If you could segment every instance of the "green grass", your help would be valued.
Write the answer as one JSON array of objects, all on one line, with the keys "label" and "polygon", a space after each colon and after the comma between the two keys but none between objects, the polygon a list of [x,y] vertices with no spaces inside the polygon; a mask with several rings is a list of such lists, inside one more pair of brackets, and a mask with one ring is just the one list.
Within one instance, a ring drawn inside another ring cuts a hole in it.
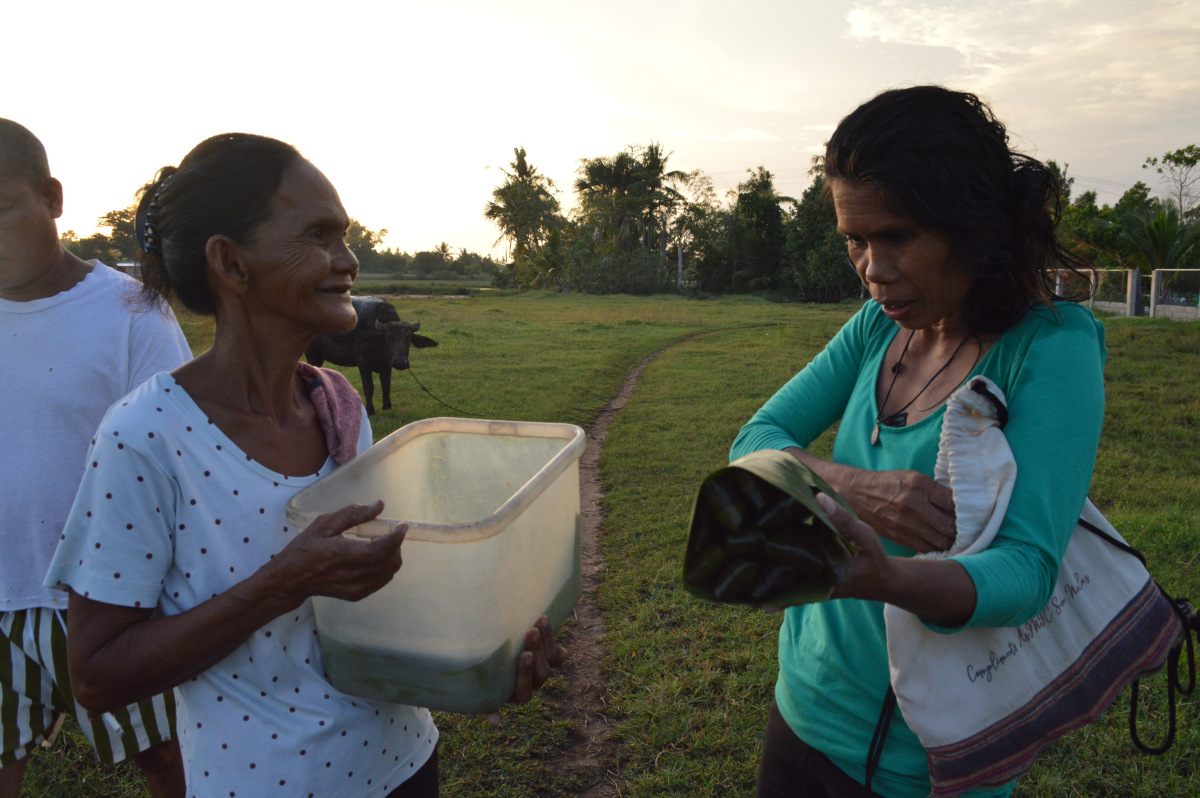
[{"label": "green grass", "polygon": [[130,798],[147,795],[141,774],[130,762],[124,762],[113,768],[99,766],[90,745],[71,718],[67,718],[53,749],[39,748],[31,756],[24,778],[21,794],[22,798]]},{"label": "green grass", "polygon": [[[772,392],[812,357],[856,306],[775,305],[747,298],[699,301],[668,297],[585,297],[557,294],[484,292],[465,300],[398,300],[402,318],[422,321],[422,331],[440,342],[439,348],[416,351],[411,362],[428,390],[461,410],[495,418],[547,420],[590,425],[629,371],[657,351],[611,431],[601,463],[607,518],[602,546],[608,563],[599,595],[607,629],[605,663],[623,796],[752,795],[760,738],[775,674],[776,615],[694,601],[680,588],[678,571],[694,487],[704,474],[723,463],[736,430]],[[1168,590],[1200,599],[1194,510],[1200,503],[1200,369],[1200,324],[1108,319],[1107,420],[1091,493],[1120,530],[1148,555],[1153,571]],[[505,726],[493,731],[482,718],[440,715],[444,794],[458,796],[564,796],[580,792],[579,774],[549,764],[572,738],[554,711],[565,682],[556,676],[530,705],[505,710]],[[1126,695],[1095,725],[1075,732],[1048,751],[1017,787],[1017,796],[1182,796],[1194,789],[1200,745],[1200,710],[1194,697],[1179,700],[1179,743],[1164,757],[1144,757],[1128,742]],[[393,375],[393,409],[374,417],[376,439],[412,420],[455,413],[441,406],[404,374]],[[37,754],[29,775],[69,766],[75,774],[95,771],[76,749]],[[1151,680],[1149,738],[1164,730],[1161,676]],[[55,792],[40,780],[28,795],[140,795],[135,779],[119,793]],[[206,347],[210,323],[185,322],[196,352]],[[828,453],[828,434],[814,448]]]},{"label": "green grass", "polygon": [[386,274],[360,274],[355,285],[354,293],[362,295],[371,294],[404,295],[474,295],[482,290],[492,291],[490,277],[479,279],[433,280],[416,278],[404,278]]}]

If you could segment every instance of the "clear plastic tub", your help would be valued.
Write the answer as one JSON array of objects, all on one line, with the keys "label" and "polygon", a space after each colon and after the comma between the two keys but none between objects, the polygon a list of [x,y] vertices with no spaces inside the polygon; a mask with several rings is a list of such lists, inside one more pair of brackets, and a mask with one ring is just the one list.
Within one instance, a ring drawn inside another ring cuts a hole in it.
[{"label": "clear plastic tub", "polygon": [[404,426],[342,467],[296,494],[287,505],[289,522],[302,529],[319,515],[351,503],[386,502],[382,516],[350,532],[367,538],[383,534],[397,521],[408,522],[401,570],[386,587],[357,603],[319,597],[313,601],[325,667],[333,686],[352,695],[461,713],[485,712],[504,704],[515,686],[517,658],[524,649],[524,633],[544,613],[557,628],[571,611],[581,592],[581,529],[578,461],[586,444],[583,430],[575,425],[433,417]]}]

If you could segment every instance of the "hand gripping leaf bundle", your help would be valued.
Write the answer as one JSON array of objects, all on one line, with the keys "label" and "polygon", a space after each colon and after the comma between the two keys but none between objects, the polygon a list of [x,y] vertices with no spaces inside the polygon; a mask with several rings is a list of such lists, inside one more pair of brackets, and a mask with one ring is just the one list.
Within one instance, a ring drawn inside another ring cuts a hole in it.
[{"label": "hand gripping leaf bundle", "polygon": [[795,458],[779,450],[763,450],[744,456],[703,479],[694,504],[684,566],[684,584],[693,595],[714,602],[783,606],[828,600],[832,589],[848,580],[854,545],[838,533],[815,501],[816,492],[823,492],[844,504],[831,487]]}]

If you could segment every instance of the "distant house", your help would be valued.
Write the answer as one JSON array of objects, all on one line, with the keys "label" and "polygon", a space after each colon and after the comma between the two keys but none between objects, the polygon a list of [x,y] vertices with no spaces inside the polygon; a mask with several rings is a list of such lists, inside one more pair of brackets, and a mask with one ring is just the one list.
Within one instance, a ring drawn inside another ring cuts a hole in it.
[{"label": "distant house", "polygon": [[123,262],[118,262],[114,268],[115,268],[140,280],[140,276],[138,266],[135,262],[129,261],[125,261]]}]

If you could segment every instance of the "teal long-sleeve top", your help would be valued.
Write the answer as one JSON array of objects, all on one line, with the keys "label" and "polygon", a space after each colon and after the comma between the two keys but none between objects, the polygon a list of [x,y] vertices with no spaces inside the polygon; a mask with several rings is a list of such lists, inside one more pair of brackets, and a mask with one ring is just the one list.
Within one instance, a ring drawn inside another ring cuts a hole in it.
[{"label": "teal long-sleeve top", "polygon": [[[1015,626],[1028,620],[1048,602],[1060,562],[1076,523],[1090,483],[1104,412],[1103,366],[1106,354],[1103,328],[1087,309],[1069,302],[1035,309],[994,343],[971,373],[989,377],[1005,392],[1010,409],[1005,432],[1018,468],[1009,508],[994,542],[985,552],[952,558],[964,567],[977,588],[976,610],[966,626]],[[805,447],[840,419],[832,461],[872,471],[913,470],[933,476],[944,408],[907,427],[881,427],[879,445],[869,443],[877,415],[876,382],[885,352],[900,328],[869,301],[809,364],[779,390],[742,429],[732,447],[731,459],[757,450]],[[783,718],[802,740],[831,758],[843,771],[864,782],[866,755],[889,681],[882,603],[843,599],[788,608],[781,628],[776,699]],[[920,743],[897,712],[871,789],[885,796],[924,798],[930,791],[925,755]],[[914,552],[883,537],[884,548],[893,556],[912,556]],[[971,792],[972,797],[1009,795],[1012,784],[998,790]]]}]

